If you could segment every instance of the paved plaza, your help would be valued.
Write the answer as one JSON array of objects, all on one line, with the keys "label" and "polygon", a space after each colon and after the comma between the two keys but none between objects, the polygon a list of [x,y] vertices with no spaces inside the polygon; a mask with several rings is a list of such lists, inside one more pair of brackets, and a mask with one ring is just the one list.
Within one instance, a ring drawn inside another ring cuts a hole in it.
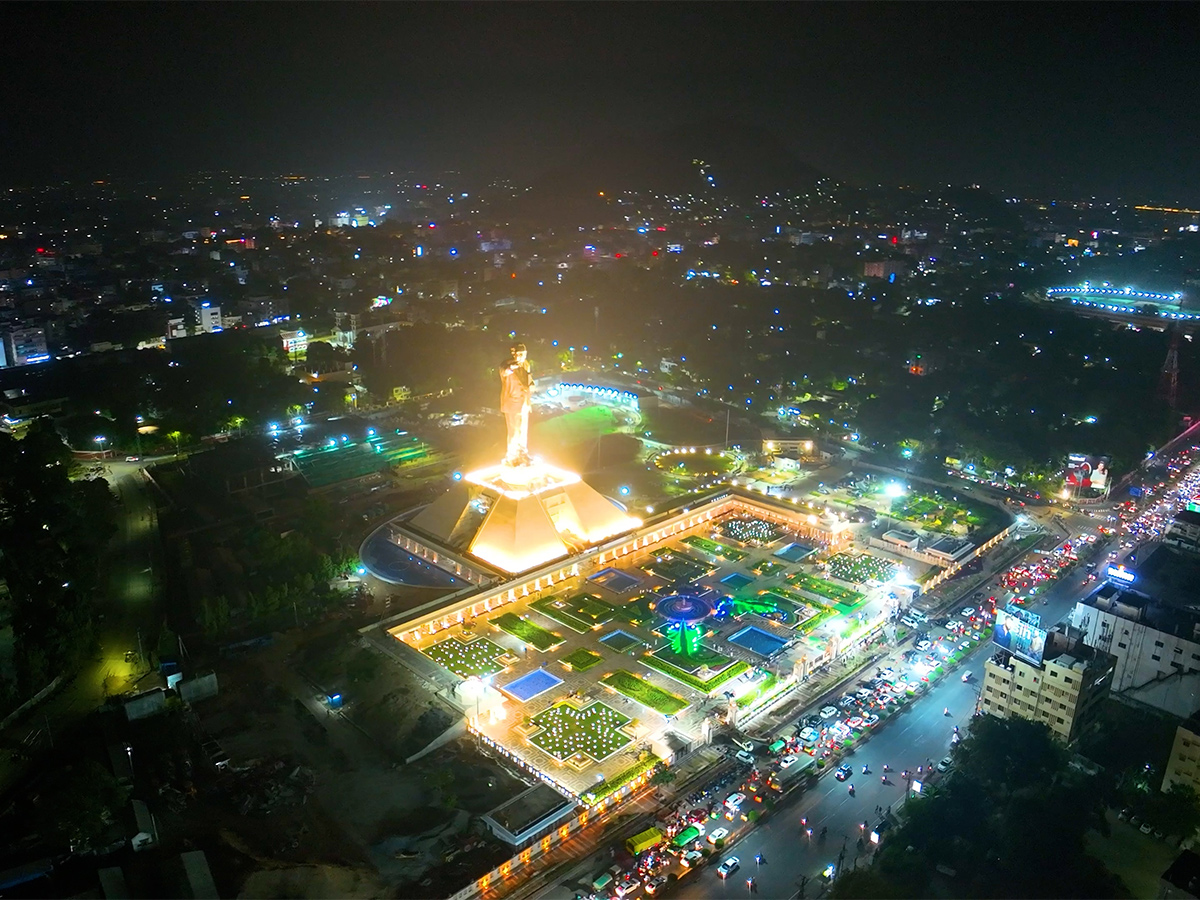
[{"label": "paved plaza", "polygon": [[[815,540],[740,510],[643,547],[615,561],[605,559],[477,617],[427,635],[408,631],[406,641],[460,678],[504,673],[493,680],[504,686],[504,716],[480,717],[477,726],[483,737],[577,796],[603,797],[604,785],[625,783],[632,771],[645,771],[648,754],[666,755],[675,735],[690,743],[703,737],[706,719],[717,725],[729,715],[733,697],[742,728],[793,682],[798,674],[850,648],[845,636],[886,609],[887,587],[867,587],[837,578],[827,551],[806,554]],[[703,597],[714,612],[698,623],[691,656],[672,647],[672,624],[655,610],[659,601],[677,592]],[[894,572],[897,562],[875,553],[834,555],[842,574],[868,579]],[[794,543],[807,549],[797,562],[773,555]]]}]

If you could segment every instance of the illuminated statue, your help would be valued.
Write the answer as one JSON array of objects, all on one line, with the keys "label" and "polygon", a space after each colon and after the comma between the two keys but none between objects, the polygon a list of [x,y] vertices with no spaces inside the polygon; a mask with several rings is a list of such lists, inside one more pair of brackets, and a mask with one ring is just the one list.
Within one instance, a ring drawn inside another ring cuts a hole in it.
[{"label": "illuminated statue", "polygon": [[525,345],[519,343],[510,347],[510,357],[500,366],[501,386],[501,410],[505,418],[507,433],[507,450],[504,463],[509,466],[524,466],[532,463],[528,451],[528,427],[531,404],[530,396],[532,379]]}]

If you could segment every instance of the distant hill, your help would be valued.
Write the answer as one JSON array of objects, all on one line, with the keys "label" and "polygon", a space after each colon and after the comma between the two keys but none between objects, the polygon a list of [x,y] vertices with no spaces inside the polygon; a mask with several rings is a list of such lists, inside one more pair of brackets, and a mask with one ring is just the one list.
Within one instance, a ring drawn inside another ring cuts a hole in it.
[{"label": "distant hill", "polygon": [[[777,190],[803,190],[823,176],[816,169],[799,159],[793,150],[768,129],[727,119],[692,123],[653,135],[615,134],[601,145],[582,147],[537,178],[509,212],[516,217],[597,219],[607,207],[599,197],[600,190],[611,194],[626,190],[651,190],[674,193],[711,191],[741,200]],[[706,171],[715,178],[715,188],[708,186],[694,161],[698,159],[708,164]]]}]

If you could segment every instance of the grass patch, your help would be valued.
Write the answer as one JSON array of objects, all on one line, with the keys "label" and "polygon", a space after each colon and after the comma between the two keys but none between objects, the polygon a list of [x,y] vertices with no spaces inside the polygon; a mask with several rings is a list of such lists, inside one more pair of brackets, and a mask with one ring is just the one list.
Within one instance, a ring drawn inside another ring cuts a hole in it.
[{"label": "grass patch", "polygon": [[606,758],[633,741],[631,737],[620,730],[632,720],[603,703],[595,702],[581,710],[570,704],[558,704],[532,718],[532,724],[543,729],[529,738],[530,742],[561,761],[577,755],[584,755],[598,761]]},{"label": "grass patch", "polygon": [[660,758],[650,753],[647,758],[640,760],[632,766],[581,795],[581,799],[588,805],[593,805],[618,790],[625,785],[651,770],[661,762]]},{"label": "grass patch", "polygon": [[737,562],[746,558],[747,554],[743,551],[739,550],[701,536],[695,535],[683,539],[682,543],[713,556],[732,562]]},{"label": "grass patch", "polygon": [[592,595],[582,594],[568,598],[552,597],[535,600],[530,605],[533,609],[557,622],[579,633],[586,633],[595,627],[612,619],[616,613],[615,607]]},{"label": "grass patch", "polygon": [[871,581],[886,582],[896,574],[896,564],[868,554],[854,554],[842,552],[831,557],[828,562],[828,570],[831,575],[841,580],[857,584],[861,584]]},{"label": "grass patch", "polygon": [[526,619],[522,619],[512,613],[505,613],[491,621],[499,628],[541,651],[545,651],[562,643],[563,639],[559,636]]},{"label": "grass patch", "polygon": [[704,680],[654,655],[650,655],[641,659],[644,665],[696,690],[702,694],[709,695],[721,686],[749,669],[751,665],[742,661],[735,662],[723,669],[708,680]]},{"label": "grass patch", "polygon": [[579,648],[570,654],[562,658],[561,662],[568,665],[574,672],[584,672],[598,664],[602,661],[602,656],[584,648]]},{"label": "grass patch", "polygon": [[483,677],[500,671],[504,668],[496,660],[506,653],[503,649],[485,638],[481,638],[465,643],[455,638],[449,638],[422,650],[424,654],[449,671],[462,678],[473,676]]},{"label": "grass patch", "polygon": [[857,606],[865,599],[865,595],[855,590],[840,587],[824,579],[804,573],[795,573],[787,578],[788,583],[794,587],[839,604],[849,607]]},{"label": "grass patch", "polygon": [[768,578],[782,573],[786,571],[786,566],[769,560],[765,560],[754,567],[751,570],[761,577]]},{"label": "grass patch", "polygon": [[778,683],[779,679],[775,674],[769,673],[766,678],[745,694],[737,699],[736,704],[739,708],[744,709],[750,706],[758,700],[769,695]]},{"label": "grass patch", "polygon": [[673,715],[688,706],[687,700],[657,687],[625,670],[618,670],[604,677],[601,682],[622,694],[664,715]]}]

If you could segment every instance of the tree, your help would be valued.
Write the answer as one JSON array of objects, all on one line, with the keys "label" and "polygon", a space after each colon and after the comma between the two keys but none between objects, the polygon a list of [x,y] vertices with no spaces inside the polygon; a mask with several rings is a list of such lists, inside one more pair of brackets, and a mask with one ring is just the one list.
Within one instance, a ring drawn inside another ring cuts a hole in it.
[{"label": "tree", "polygon": [[111,823],[126,802],[127,794],[107,768],[94,761],[88,761],[82,764],[61,769],[53,775],[38,799],[36,817],[39,831],[47,837],[75,849],[98,847]]}]

